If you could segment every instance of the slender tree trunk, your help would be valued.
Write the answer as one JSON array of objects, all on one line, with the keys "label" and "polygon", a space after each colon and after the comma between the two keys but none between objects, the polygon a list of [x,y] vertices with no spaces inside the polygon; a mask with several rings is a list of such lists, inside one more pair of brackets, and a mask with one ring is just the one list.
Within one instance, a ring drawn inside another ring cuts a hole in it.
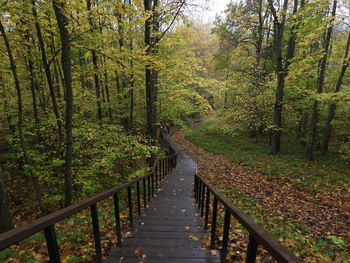
[{"label": "slender tree trunk", "polygon": [[55,13],[60,34],[62,50],[61,59],[62,66],[64,77],[65,88],[66,118],[65,128],[66,132],[66,145],[65,168],[65,204],[66,206],[71,204],[73,199],[72,176],[73,143],[72,133],[73,125],[72,117],[73,115],[73,100],[72,77],[71,52],[71,47],[69,37],[69,33],[67,29],[68,25],[68,20],[64,13],[65,5],[65,1],[59,1],[53,0],[53,6]]},{"label": "slender tree trunk", "polygon": [[[94,71],[94,81],[97,107],[97,115],[100,125],[103,123],[103,116],[101,98],[101,93],[100,82],[98,74],[98,61],[97,54],[95,49],[92,49],[91,51],[93,67]],[[86,0],[87,9],[89,12],[88,21],[89,19],[89,24],[91,31],[93,31],[95,27],[91,14],[91,2],[90,0]]]},{"label": "slender tree trunk", "polygon": [[[12,50],[4,28],[2,23],[0,20],[0,31],[3,37],[10,63],[11,70],[13,75],[17,97],[18,115],[17,114],[18,119],[17,124],[21,150],[22,150],[25,164],[30,165],[29,157],[27,151],[23,130],[23,112],[22,93],[20,84],[17,73],[17,68],[12,54]],[[48,211],[46,207],[42,201],[42,196],[38,181],[36,177],[33,173],[31,169],[29,169],[30,178],[32,179],[36,198],[41,211],[44,215]]]},{"label": "slender tree trunk", "polygon": [[1,166],[0,167],[0,234],[13,228],[14,228],[12,217],[10,210],[9,206],[10,207],[8,198],[6,192],[4,178]]},{"label": "slender tree trunk", "polygon": [[107,103],[108,114],[110,121],[113,121],[113,116],[111,106],[110,94],[109,89],[109,84],[107,68],[106,60],[105,56],[103,60],[104,68],[104,73],[105,91],[106,95]]},{"label": "slender tree trunk", "polygon": [[[324,154],[328,152],[329,144],[331,136],[332,130],[332,121],[335,117],[336,109],[337,106],[335,102],[331,102],[329,106],[329,109],[325,127],[323,142],[322,147],[322,154]],[[338,93],[339,92],[342,85],[345,74],[349,66],[349,59],[350,37],[350,32],[349,32],[346,46],[345,51],[342,67],[335,87],[334,93]]]},{"label": "slender tree trunk", "polygon": [[[324,83],[327,63],[329,50],[333,28],[333,22],[336,14],[337,4],[337,0],[334,0],[333,3],[332,14],[331,12],[332,19],[328,28],[324,44],[323,54],[324,54],[321,60],[319,74],[317,89],[317,93],[319,94],[323,92]],[[316,140],[317,132],[317,125],[319,117],[318,110],[319,102],[316,100],[313,105],[312,112],[312,116],[310,130],[309,138],[307,146],[307,157],[309,161],[314,160],[314,148]]]},{"label": "slender tree trunk", "polygon": [[[122,68],[121,77],[121,92],[123,100],[123,108],[122,110],[123,114],[121,122],[122,126],[127,130],[129,130],[130,126],[128,122],[129,122],[129,107],[128,94],[129,96],[128,87],[128,80],[126,72],[126,68]],[[125,23],[123,20],[124,18],[121,12],[119,12],[116,14],[118,22],[119,44],[119,48],[121,53],[125,52],[124,51],[125,46],[125,40],[124,23]],[[124,9],[125,8],[123,0],[119,0],[122,9]]]},{"label": "slender tree trunk", "polygon": [[36,9],[35,8],[35,0],[31,0],[32,6],[32,13],[35,20],[35,25],[38,39],[40,47],[43,65],[45,71],[46,79],[48,83],[51,98],[53,109],[55,116],[57,124],[58,132],[58,138],[60,142],[63,141],[63,126],[61,118],[57,101],[56,96],[54,84],[53,82],[51,73],[47,59],[47,58],[44,41],[42,34],[41,29],[38,18]]},{"label": "slender tree trunk", "polygon": [[[129,124],[129,130],[131,130],[133,129],[134,115],[134,68],[133,59],[131,59],[130,62],[131,73],[130,80],[130,101]],[[132,43],[131,44],[132,46]]]},{"label": "slender tree trunk", "polygon": [[[56,58],[55,58],[53,62],[53,68],[54,66],[53,73],[53,79],[54,85],[56,88],[57,98],[61,98],[60,83],[60,74],[59,70],[58,65],[59,64]],[[50,48],[51,46],[51,52],[53,55],[56,54],[55,44],[55,40],[53,32],[52,31],[50,35],[51,39],[51,43]],[[62,85],[63,87],[63,84]]]},{"label": "slender tree trunk", "polygon": [[[151,62],[148,62],[145,69],[146,81],[146,94],[147,116],[147,135],[151,138],[155,140],[157,136],[157,108],[156,110],[158,91],[158,71],[153,69]],[[155,32],[159,31],[159,27],[157,19],[158,18],[156,12],[153,11],[153,15],[145,21],[145,37],[146,55],[149,57],[153,56],[157,54],[157,47],[154,46],[154,40],[151,35],[152,35],[152,28]],[[144,0],[144,5],[145,11],[149,12],[156,9],[159,4],[157,0]],[[153,6],[151,5],[153,1]],[[153,28],[151,27],[153,23]]]},{"label": "slender tree trunk", "polygon": [[285,71],[283,63],[282,47],[283,43],[283,37],[285,25],[285,15],[288,5],[288,0],[284,0],[283,9],[281,17],[277,13],[274,7],[273,1],[269,0],[269,5],[274,17],[274,23],[273,21],[275,35],[274,44],[276,59],[276,65],[277,85],[275,95],[274,114],[273,121],[274,127],[272,133],[272,153],[280,153],[281,143],[282,121],[283,100],[285,81]]},{"label": "slender tree trunk", "polygon": [[80,49],[78,53],[79,55],[79,59],[80,75],[80,79],[79,77],[80,81],[82,90],[85,90],[86,88],[86,86],[85,75],[83,71],[83,66],[84,68],[85,63],[82,52]]},{"label": "slender tree trunk", "polygon": [[[131,130],[133,129],[133,125],[134,119],[133,121],[134,109],[134,62],[132,57],[130,60],[130,68],[131,72],[130,79],[130,91],[129,98],[130,96],[129,120],[128,122],[129,130]],[[133,39],[130,39],[130,51],[133,52],[134,48],[134,43]],[[131,7],[132,4],[132,0],[129,0],[128,3]],[[132,18],[129,19],[132,20]]]},{"label": "slender tree trunk", "polygon": [[[37,84],[35,78],[34,70],[33,65],[33,61],[32,63],[31,59],[28,59],[27,65],[28,63],[28,69],[30,76],[30,88],[32,97],[33,115],[35,122],[37,128],[40,122],[40,119],[39,119],[37,103],[36,92],[35,88]],[[30,53],[29,56],[30,58]]]}]

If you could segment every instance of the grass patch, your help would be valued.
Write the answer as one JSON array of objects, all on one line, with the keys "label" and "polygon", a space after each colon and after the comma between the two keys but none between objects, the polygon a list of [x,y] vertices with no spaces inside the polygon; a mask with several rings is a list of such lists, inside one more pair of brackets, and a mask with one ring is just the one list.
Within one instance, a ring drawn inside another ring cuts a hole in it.
[{"label": "grass patch", "polygon": [[327,156],[316,155],[315,161],[311,162],[307,161],[305,154],[305,148],[294,142],[290,141],[286,141],[281,145],[283,146],[281,154],[275,155],[270,154],[271,147],[267,144],[255,142],[255,139],[251,139],[245,135],[241,135],[233,137],[229,135],[218,133],[216,128],[218,124],[214,121],[209,121],[200,126],[196,130],[186,130],[186,138],[207,151],[222,155],[231,160],[256,169],[262,173],[272,175],[281,180],[286,180],[299,188],[314,193],[323,192],[323,190],[340,189],[349,191],[350,183],[350,175],[349,162],[342,159],[334,153]]}]

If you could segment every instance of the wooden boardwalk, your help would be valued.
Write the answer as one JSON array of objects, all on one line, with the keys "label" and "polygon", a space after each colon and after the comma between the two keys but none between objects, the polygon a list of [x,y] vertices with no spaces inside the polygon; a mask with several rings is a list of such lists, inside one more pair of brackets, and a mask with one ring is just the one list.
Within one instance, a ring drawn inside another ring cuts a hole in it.
[{"label": "wooden boardwalk", "polygon": [[169,141],[178,153],[177,167],[164,180],[160,185],[156,193],[156,197],[150,202],[148,207],[142,211],[141,215],[135,219],[135,225],[130,233],[130,237],[124,239],[122,246],[111,250],[110,257],[104,261],[105,263],[128,262],[162,262],[166,263],[179,262],[186,263],[206,262],[210,263],[219,262],[219,252],[215,255],[211,255],[208,250],[204,248],[198,239],[202,238],[205,232],[203,230],[203,222],[198,214],[198,208],[194,205],[193,196],[193,182],[196,165],[191,159],[186,156],[182,150],[176,147],[167,134],[165,139]]}]

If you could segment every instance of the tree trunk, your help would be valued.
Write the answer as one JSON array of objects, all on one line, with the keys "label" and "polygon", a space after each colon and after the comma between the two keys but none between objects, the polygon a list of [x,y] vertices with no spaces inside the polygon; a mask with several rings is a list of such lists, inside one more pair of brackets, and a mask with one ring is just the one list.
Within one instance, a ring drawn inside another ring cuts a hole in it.
[{"label": "tree trunk", "polygon": [[274,113],[273,122],[274,127],[272,133],[272,153],[280,153],[281,143],[282,121],[283,96],[284,94],[285,78],[285,71],[283,63],[282,47],[283,43],[283,37],[285,25],[285,15],[288,5],[288,0],[284,0],[282,15],[282,19],[277,13],[274,7],[272,0],[269,1],[270,8],[274,17],[274,23],[273,21],[275,38],[274,41],[274,45],[276,57],[276,65],[277,85],[275,95]]},{"label": "tree trunk", "polygon": [[[99,78],[98,73],[98,60],[96,50],[92,49],[91,51],[93,67],[94,71],[94,81],[95,89],[97,104],[97,114],[100,125],[103,123],[103,116],[101,98],[101,91]],[[91,31],[94,31],[94,23],[91,14],[91,2],[90,0],[86,0],[87,9],[89,12],[88,21],[89,19],[89,24]]]},{"label": "tree trunk", "polygon": [[[152,63],[148,62],[145,67],[146,83],[146,94],[147,116],[147,127],[146,125],[147,134],[149,137],[155,140],[157,135],[157,129],[156,125],[157,121],[157,113],[156,106],[157,102],[158,88],[157,84],[158,80],[158,71],[153,69],[152,68]],[[152,23],[153,25],[153,31],[159,31],[157,24],[157,16],[154,11],[153,13],[154,14],[145,21],[145,39],[146,53],[149,58],[157,53],[157,49],[154,45],[154,39],[151,37],[152,33]],[[144,0],[144,5],[145,11],[150,12],[156,9],[155,7],[158,5],[158,1]],[[151,5],[153,1],[153,6]]]},{"label": "tree trunk", "polygon": [[[323,141],[322,148],[322,154],[326,154],[328,152],[330,137],[331,139],[332,126],[331,122],[335,116],[337,106],[335,102],[331,102],[329,106],[329,110],[326,122]],[[334,93],[338,93],[339,92],[342,85],[345,74],[349,66],[349,59],[348,54],[349,56],[350,40],[350,32],[349,32],[344,56],[343,63],[336,85],[334,92]]]},{"label": "tree trunk", "polygon": [[[11,70],[13,75],[17,97],[18,117],[17,126],[18,126],[18,130],[20,145],[23,155],[24,161],[27,166],[31,165],[27,151],[23,130],[23,112],[22,93],[20,84],[17,73],[17,68],[12,54],[12,50],[4,28],[2,23],[0,20],[0,31],[3,37],[10,63]],[[30,178],[32,179],[36,198],[41,211],[44,214],[46,214],[48,210],[42,201],[42,196],[38,181],[36,177],[33,173],[31,169],[27,169],[29,170]]]},{"label": "tree trunk", "polygon": [[57,22],[59,29],[61,40],[62,51],[61,58],[62,67],[63,71],[65,88],[66,120],[65,124],[66,136],[66,144],[65,167],[65,205],[67,206],[71,204],[73,199],[72,178],[72,170],[73,148],[73,140],[72,135],[73,123],[72,119],[73,113],[73,101],[72,78],[71,51],[71,47],[69,37],[69,33],[67,29],[68,25],[68,20],[64,13],[63,13],[65,5],[64,1],[57,2],[56,0],[53,0],[53,6],[55,13]]},{"label": "tree trunk", "polygon": [[[331,12],[332,19],[330,22],[330,26],[328,27],[326,36],[324,44],[323,54],[324,54],[321,60],[319,74],[317,89],[317,93],[319,94],[323,92],[324,83],[327,63],[330,43],[333,30],[333,22],[336,14],[337,4],[337,0],[334,0],[333,3],[332,14]],[[307,146],[307,157],[309,161],[314,161],[314,148],[316,140],[317,133],[318,113],[318,108],[319,102],[315,101],[313,105],[311,124],[309,138]]]},{"label": "tree trunk", "polygon": [[[129,119],[128,114],[129,116],[129,101],[128,94],[129,96],[128,87],[128,80],[125,68],[122,68],[121,79],[121,92],[123,100],[123,104],[121,104],[125,107],[122,109],[123,114],[121,122],[122,126],[127,130],[131,129],[130,128]],[[119,44],[119,48],[121,53],[125,52],[124,51],[125,45],[125,38],[124,25],[123,16],[120,12],[116,14],[117,16],[118,22]],[[121,4],[123,9],[125,8],[123,0],[119,0],[120,4]]]},{"label": "tree trunk", "polygon": [[[35,78],[34,70],[33,65],[33,61],[30,59],[28,59],[28,69],[30,77],[30,87],[32,98],[33,114],[36,126],[38,127],[39,123],[40,123],[40,119],[39,119],[37,103],[36,92],[35,88],[37,84]],[[30,58],[30,53],[29,56]]]},{"label": "tree trunk", "polygon": [[63,140],[63,126],[56,97],[55,87],[53,82],[51,73],[47,59],[47,58],[44,41],[41,30],[38,18],[36,9],[35,8],[35,0],[31,0],[32,8],[32,13],[35,20],[35,25],[38,39],[40,47],[43,65],[45,71],[46,79],[48,83],[51,98],[53,109],[55,116],[57,124],[58,132],[58,138],[61,143]]},{"label": "tree trunk", "polygon": [[113,121],[113,116],[111,106],[110,94],[109,89],[108,73],[107,70],[106,58],[104,57],[103,61],[104,67],[104,73],[105,91],[106,95],[107,103],[108,114],[110,121]]},{"label": "tree trunk", "polygon": [[[129,119],[128,124],[129,130],[131,130],[133,129],[133,125],[134,105],[134,62],[132,57],[130,60],[130,68],[131,72],[130,79],[130,90],[129,94],[130,98]],[[133,39],[130,39],[130,51],[132,52],[134,48],[134,44]],[[128,4],[131,6],[132,4],[132,0],[129,0]],[[130,20],[132,19],[131,17]]]}]

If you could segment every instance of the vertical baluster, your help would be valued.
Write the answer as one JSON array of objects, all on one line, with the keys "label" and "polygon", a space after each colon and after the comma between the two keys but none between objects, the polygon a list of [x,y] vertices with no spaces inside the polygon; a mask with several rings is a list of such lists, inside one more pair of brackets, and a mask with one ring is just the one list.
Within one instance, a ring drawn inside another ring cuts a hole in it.
[{"label": "vertical baluster", "polygon": [[196,186],[195,197],[195,201],[197,205],[198,199],[198,194],[199,184],[199,180],[196,176]]},{"label": "vertical baluster", "polygon": [[163,179],[165,176],[165,163],[163,158],[162,160],[162,173]]},{"label": "vertical baluster", "polygon": [[204,200],[205,194],[205,186],[203,182],[201,197],[201,208],[200,206],[201,210],[201,217],[203,217],[204,209],[204,204],[205,198]]},{"label": "vertical baluster", "polygon": [[249,238],[248,248],[247,250],[246,263],[255,263],[256,259],[257,250],[258,246],[258,243],[253,236],[250,235]]},{"label": "vertical baluster", "polygon": [[208,223],[209,211],[210,195],[210,191],[208,187],[207,188],[206,199],[205,214],[205,218],[204,229],[207,230],[208,228]]},{"label": "vertical baluster", "polygon": [[120,218],[119,203],[119,195],[120,194],[116,193],[114,195],[114,206],[115,218],[116,228],[117,242],[117,246],[121,246],[122,241],[121,230]]},{"label": "vertical baluster", "polygon": [[148,207],[147,206],[147,203],[146,198],[147,200],[146,195],[146,181],[144,177],[143,180],[143,194],[144,208]]},{"label": "vertical baluster", "polygon": [[93,229],[94,240],[96,253],[96,262],[102,262],[102,253],[101,242],[99,225],[98,214],[97,206],[98,205],[95,204],[91,205],[91,213]]},{"label": "vertical baluster", "polygon": [[154,174],[152,171],[151,178],[151,187],[152,197],[154,197]]},{"label": "vertical baluster", "polygon": [[197,176],[195,173],[194,178],[194,188],[193,193],[194,191],[194,197],[196,198],[197,184]]},{"label": "vertical baluster", "polygon": [[149,174],[147,178],[148,190],[148,200],[150,203],[151,195],[151,187],[150,180],[150,176]]},{"label": "vertical baluster", "polygon": [[222,263],[226,262],[227,250],[229,234],[230,222],[230,217],[231,215],[228,209],[226,207],[225,210],[224,227],[223,234],[223,238],[221,252],[220,258]]},{"label": "vertical baluster", "polygon": [[164,173],[164,177],[166,177],[166,161],[167,160],[163,159],[163,163]]},{"label": "vertical baluster", "polygon": [[156,165],[155,168],[155,177],[156,189],[158,189],[158,168],[157,170],[158,165]]},{"label": "vertical baluster", "polygon": [[200,209],[201,205],[201,195],[203,184],[204,183],[200,180],[199,179],[199,183],[198,196],[198,209]]},{"label": "vertical baluster", "polygon": [[158,171],[157,175],[158,173],[158,179],[160,183],[161,180],[161,164],[159,160],[158,163]]},{"label": "vertical baluster", "polygon": [[58,245],[57,243],[57,239],[55,231],[54,225],[52,225],[50,226],[45,228],[44,231],[47,247],[48,252],[50,261],[50,263],[59,263],[61,262],[60,258]]},{"label": "vertical baluster", "polygon": [[140,198],[141,200],[140,195],[140,187],[139,182],[138,180],[136,187],[137,185],[137,200],[138,210],[138,214],[141,215],[141,203]]},{"label": "vertical baluster", "polygon": [[211,230],[211,243],[210,248],[213,249],[215,248],[216,230],[217,211],[217,209],[218,201],[216,197],[217,196],[214,196],[213,205],[212,219]]},{"label": "vertical baluster", "polygon": [[131,189],[130,185],[127,189],[128,195],[128,199],[129,215],[129,225],[132,229],[133,225],[133,218],[132,203]]}]

